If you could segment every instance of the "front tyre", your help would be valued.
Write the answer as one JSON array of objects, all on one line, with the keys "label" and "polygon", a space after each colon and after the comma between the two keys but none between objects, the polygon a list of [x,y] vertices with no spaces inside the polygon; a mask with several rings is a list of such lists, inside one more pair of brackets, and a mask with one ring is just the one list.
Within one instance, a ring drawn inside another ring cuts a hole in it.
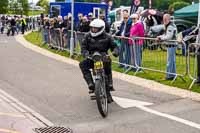
[{"label": "front tyre", "polygon": [[107,96],[105,84],[105,81],[101,79],[99,79],[95,81],[95,90],[96,100],[98,108],[99,111],[103,118],[105,118],[107,116],[108,112],[108,105]]}]

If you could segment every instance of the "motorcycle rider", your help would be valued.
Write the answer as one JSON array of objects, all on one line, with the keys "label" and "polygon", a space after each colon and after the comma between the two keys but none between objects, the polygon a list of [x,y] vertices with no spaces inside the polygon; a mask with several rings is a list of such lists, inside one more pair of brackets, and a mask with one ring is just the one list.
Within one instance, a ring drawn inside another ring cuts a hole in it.
[{"label": "motorcycle rider", "polygon": [[[81,52],[83,56],[85,59],[79,64],[81,70],[84,78],[86,81],[88,85],[89,91],[89,93],[94,93],[95,87],[91,73],[90,69],[94,67],[93,65],[93,61],[87,58],[88,56],[93,54],[95,52],[99,52],[103,55],[108,55],[108,51],[109,49],[111,50],[113,55],[116,56],[118,56],[119,52],[118,47],[114,42],[113,37],[108,34],[105,31],[105,23],[103,20],[99,19],[94,19],[90,24],[90,32],[85,35],[83,41],[82,39],[81,48]],[[109,103],[113,102],[113,100],[111,96],[110,91],[113,91],[112,72],[111,65],[111,61],[110,57],[106,56],[104,56],[103,59],[105,73],[106,77],[106,80],[108,84],[107,88],[108,102]]]}]

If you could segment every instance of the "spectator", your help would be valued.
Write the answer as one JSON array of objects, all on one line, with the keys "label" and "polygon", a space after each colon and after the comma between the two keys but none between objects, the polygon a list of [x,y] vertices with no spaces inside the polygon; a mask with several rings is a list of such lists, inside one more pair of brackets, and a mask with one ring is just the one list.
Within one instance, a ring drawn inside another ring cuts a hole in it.
[{"label": "spectator", "polygon": [[[168,45],[167,46],[167,71],[166,80],[173,80],[175,78],[176,68],[176,45],[177,47],[176,43],[173,42]],[[175,24],[174,23],[170,21],[170,15],[168,14],[164,14],[163,18],[163,22],[165,27],[165,32],[164,34],[157,37],[157,40],[160,41],[164,41],[176,39],[177,28]]]},{"label": "spectator", "polygon": [[65,15],[64,20],[62,24],[62,28],[63,38],[63,45],[64,43],[63,47],[66,48],[67,44],[67,36],[68,32],[67,28],[68,24],[68,16],[66,16]]},{"label": "spectator", "polygon": [[[132,23],[130,19],[129,18],[128,10],[127,13],[125,10],[123,13],[123,21],[120,27],[118,33],[117,31],[115,35],[125,37],[129,37],[130,35],[130,30]],[[120,49],[119,58],[119,62],[122,63],[129,64],[130,62],[130,51],[128,41],[127,39],[122,39]],[[123,65],[119,65],[119,67],[123,67]]]},{"label": "spectator", "polygon": [[26,26],[26,21],[23,17],[21,20],[21,30],[22,34],[24,34]]},{"label": "spectator", "polygon": [[6,17],[3,15],[1,18],[1,24],[2,22],[1,30],[1,34],[3,34],[6,22]]},{"label": "spectator", "polygon": [[63,21],[62,16],[58,16],[57,20],[57,24],[56,22],[54,29],[55,28],[56,35],[55,33],[56,37],[56,41],[58,45],[58,50],[63,50],[62,43],[62,39],[61,41],[62,35],[61,31],[63,27],[62,28],[63,24]]},{"label": "spectator", "polygon": [[100,20],[101,18],[105,23],[105,29],[106,33],[110,33],[110,24],[106,21],[105,16],[104,14],[100,14],[99,18],[100,16]]},{"label": "spectator", "polygon": [[6,20],[7,32],[7,36],[11,35],[10,34],[11,28],[11,17],[8,17],[7,22]]},{"label": "spectator", "polygon": [[49,20],[46,16],[44,19],[43,32],[43,42],[44,40],[43,44],[48,44],[49,42],[49,37],[48,39],[49,35],[49,26],[50,28]]},{"label": "spectator", "polygon": [[15,30],[16,26],[16,21],[14,17],[12,17],[11,20],[10,24],[11,24],[12,37],[13,35],[14,37],[15,32],[16,28]]},{"label": "spectator", "polygon": [[88,18],[89,24],[94,18],[93,17],[93,13],[91,12],[89,13],[88,14]]},{"label": "spectator", "polygon": [[71,30],[71,26],[72,20],[71,21],[72,17],[70,16],[68,16],[68,22],[67,29],[70,30]]},{"label": "spectator", "polygon": [[20,18],[18,16],[16,19],[16,30],[17,34],[18,34],[21,28],[20,25]]},{"label": "spectator", "polygon": [[79,30],[81,32],[89,32],[90,30],[89,23],[86,16],[85,15],[82,19],[82,21],[80,25]]},{"label": "spectator", "polygon": [[[137,67],[138,65],[140,68],[142,61],[142,46],[144,42],[144,40],[142,39],[137,39],[133,41],[129,41],[130,46],[131,58],[131,59],[130,63],[135,66]],[[133,37],[144,37],[144,29],[143,25],[140,20],[139,22],[139,18],[138,14],[133,14],[129,17],[132,19],[132,26],[130,30],[130,35],[131,39]]]},{"label": "spectator", "polygon": [[192,26],[192,27],[185,30],[179,33],[178,32],[177,39],[177,40],[180,44],[181,42],[182,44],[183,40],[185,45],[182,46],[182,55],[185,56],[186,56],[187,51],[186,51],[188,48],[189,43],[188,45],[189,42],[188,41],[192,39],[193,38],[195,37],[193,36],[189,36],[193,34],[198,34],[194,32],[198,31],[197,30],[196,26]]},{"label": "spectator", "polygon": [[79,20],[76,27],[77,31],[80,31],[80,28],[82,24],[83,14],[82,13],[78,13],[78,18]]},{"label": "spectator", "polygon": [[58,16],[57,20],[55,24],[55,27],[53,28],[58,28],[62,29],[62,25],[63,21],[62,16]]},{"label": "spectator", "polygon": [[[55,21],[54,18],[51,18],[49,22],[50,22],[50,28],[49,26],[50,31],[50,35],[51,34],[49,39],[50,41],[51,42],[52,42],[54,35],[54,31],[53,33],[54,29],[54,25]],[[49,46],[49,48],[53,48],[52,43],[50,43]]]}]

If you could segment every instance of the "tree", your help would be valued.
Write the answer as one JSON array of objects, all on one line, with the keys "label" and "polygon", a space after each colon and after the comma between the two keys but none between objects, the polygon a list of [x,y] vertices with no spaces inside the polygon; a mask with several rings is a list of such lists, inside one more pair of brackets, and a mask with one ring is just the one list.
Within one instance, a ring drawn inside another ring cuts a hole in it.
[{"label": "tree", "polygon": [[171,9],[176,10],[177,10],[189,5],[191,4],[186,2],[180,1],[182,2],[175,2],[169,6],[169,10],[173,10]]},{"label": "tree", "polygon": [[170,5],[176,2],[186,2],[190,4],[192,3],[192,1],[196,2],[196,3],[200,0],[170,0]]},{"label": "tree", "polygon": [[37,4],[35,5],[43,7],[45,9],[45,13],[48,13],[50,8],[49,3],[49,1],[47,0],[39,0]]},{"label": "tree", "polygon": [[19,14],[20,13],[18,1],[16,0],[10,0],[9,3],[9,9],[12,13],[17,14]]},{"label": "tree", "polygon": [[18,0],[18,2],[20,5],[21,10],[21,14],[28,15],[29,7],[28,0]]},{"label": "tree", "polygon": [[7,0],[0,0],[0,6],[1,6],[0,10],[0,14],[4,14],[7,13],[8,9],[8,7],[9,1]]}]

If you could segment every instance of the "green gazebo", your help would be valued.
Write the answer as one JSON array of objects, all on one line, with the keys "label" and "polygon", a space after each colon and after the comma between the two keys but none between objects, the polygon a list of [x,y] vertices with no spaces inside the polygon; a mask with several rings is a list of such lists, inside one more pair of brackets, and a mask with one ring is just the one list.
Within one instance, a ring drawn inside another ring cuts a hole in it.
[{"label": "green gazebo", "polygon": [[180,9],[174,12],[174,16],[177,17],[198,17],[198,15],[199,3],[195,3],[197,4],[190,5]]}]

